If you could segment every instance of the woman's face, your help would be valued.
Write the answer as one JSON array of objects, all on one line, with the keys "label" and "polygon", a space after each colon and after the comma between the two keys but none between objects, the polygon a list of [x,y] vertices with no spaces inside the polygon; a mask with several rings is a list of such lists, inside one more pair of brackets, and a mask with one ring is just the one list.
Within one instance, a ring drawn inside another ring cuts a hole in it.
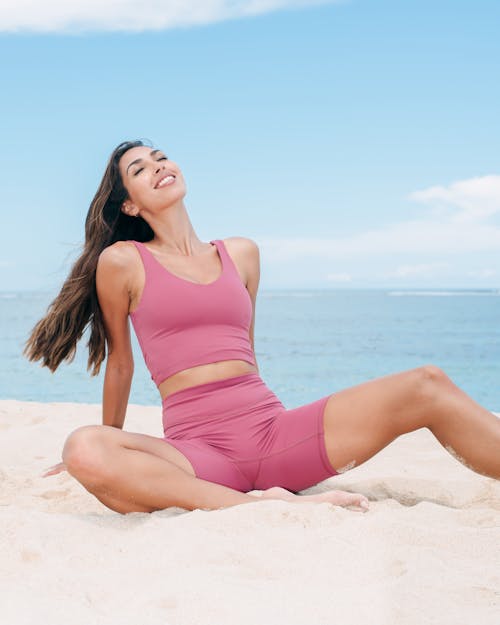
[{"label": "woman's face", "polygon": [[121,156],[119,163],[119,169],[123,183],[130,199],[124,203],[124,212],[135,214],[142,211],[155,213],[178,201],[184,197],[186,193],[185,181],[177,164],[170,160],[163,151],[145,146],[138,146],[130,149]]}]

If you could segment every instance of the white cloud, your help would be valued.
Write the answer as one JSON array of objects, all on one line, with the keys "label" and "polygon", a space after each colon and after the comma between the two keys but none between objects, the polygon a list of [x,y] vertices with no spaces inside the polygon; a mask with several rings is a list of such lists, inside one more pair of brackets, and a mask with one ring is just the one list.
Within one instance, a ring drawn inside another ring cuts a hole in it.
[{"label": "white cloud", "polygon": [[438,262],[434,263],[409,265],[404,265],[400,266],[393,272],[389,273],[386,277],[393,277],[400,278],[420,276],[433,276],[445,269],[449,267],[449,263],[443,262]]},{"label": "white cloud", "polygon": [[429,219],[390,224],[383,227],[345,237],[317,238],[296,237],[292,238],[257,237],[258,242],[263,248],[268,258],[275,261],[283,261],[303,257],[327,259],[356,259],[363,256],[370,257],[410,254],[463,254],[475,252],[500,251],[500,228],[492,225],[455,222]]},{"label": "white cloud", "polygon": [[500,175],[488,175],[454,182],[448,186],[435,186],[419,191],[414,192],[409,195],[409,199],[427,204],[441,212],[445,209],[451,209],[450,219],[454,222],[467,222],[479,220],[500,212]]},{"label": "white cloud", "polygon": [[76,32],[94,30],[139,32],[146,30],[156,30],[197,25],[264,14],[282,9],[304,8],[335,3],[342,0],[141,0],[43,0],[1,0],[0,5],[0,32],[32,31],[41,32]]},{"label": "white cloud", "polygon": [[[484,222],[484,218],[500,211],[500,176],[491,175],[454,182],[449,187],[437,186],[410,194],[408,198],[426,203],[445,202],[453,209],[446,215],[434,212],[431,216],[393,224],[343,237],[319,238],[294,237],[290,238],[263,237],[258,239],[269,260],[280,262],[299,258],[322,259],[357,259],[361,257],[388,257],[396,255],[421,255],[426,259],[431,255],[459,255],[475,253],[500,252],[500,227]],[[398,269],[400,275],[414,275],[436,271],[438,262],[403,265]]]},{"label": "white cloud", "polygon": [[326,280],[334,282],[350,282],[352,281],[352,277],[350,274],[346,273],[330,273],[326,275]]},{"label": "white cloud", "polygon": [[498,273],[493,269],[489,268],[482,268],[484,269],[468,271],[467,274],[468,276],[480,278],[489,278],[494,276]]},{"label": "white cloud", "polygon": [[[481,280],[481,284],[496,281],[500,275],[500,226],[484,218],[500,211],[500,176],[485,176],[456,182],[448,187],[440,186],[411,194],[411,198],[427,203],[442,199],[448,203],[447,214],[434,212],[416,219],[382,225],[378,227],[344,236],[318,237],[254,237],[261,248],[263,259],[273,271],[272,277],[281,279],[284,272],[298,276],[307,273],[326,282],[363,282],[373,283],[387,280],[408,284],[412,282],[434,284],[445,281],[449,283]],[[325,274],[325,266],[338,272]],[[344,273],[337,271],[340,265]],[[321,223],[316,229],[321,230]]]}]

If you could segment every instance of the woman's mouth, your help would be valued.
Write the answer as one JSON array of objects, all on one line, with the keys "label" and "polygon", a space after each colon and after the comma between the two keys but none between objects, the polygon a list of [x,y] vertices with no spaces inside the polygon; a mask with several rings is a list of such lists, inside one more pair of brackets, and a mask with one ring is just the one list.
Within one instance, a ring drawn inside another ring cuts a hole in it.
[{"label": "woman's mouth", "polygon": [[155,188],[162,188],[162,187],[170,185],[174,183],[176,178],[172,175],[167,175],[167,176],[161,179],[155,186]]}]

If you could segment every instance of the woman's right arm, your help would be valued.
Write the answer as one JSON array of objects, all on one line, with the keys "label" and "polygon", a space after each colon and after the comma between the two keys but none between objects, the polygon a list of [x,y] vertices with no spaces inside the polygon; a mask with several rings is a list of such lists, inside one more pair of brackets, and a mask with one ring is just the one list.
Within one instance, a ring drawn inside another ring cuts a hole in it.
[{"label": "woman's right arm", "polygon": [[96,287],[98,299],[105,327],[107,344],[107,358],[103,389],[102,421],[104,425],[110,425],[121,429],[123,427],[130,390],[134,367],[130,336],[130,330],[128,318],[131,295],[131,258],[129,244],[118,242],[104,249],[99,256],[96,272]]}]

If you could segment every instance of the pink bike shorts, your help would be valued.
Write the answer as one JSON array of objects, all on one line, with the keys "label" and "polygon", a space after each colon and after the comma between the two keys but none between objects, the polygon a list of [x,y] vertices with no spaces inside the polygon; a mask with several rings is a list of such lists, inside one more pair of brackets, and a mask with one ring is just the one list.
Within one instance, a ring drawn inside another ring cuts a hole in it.
[{"label": "pink bike shorts", "polygon": [[338,473],[330,464],[325,448],[323,418],[325,405],[331,394],[295,409],[287,409],[255,371],[246,374],[198,385],[171,393],[163,401],[163,417],[164,439],[189,459],[198,478],[224,485],[242,492],[278,486],[297,492],[312,486]]}]

